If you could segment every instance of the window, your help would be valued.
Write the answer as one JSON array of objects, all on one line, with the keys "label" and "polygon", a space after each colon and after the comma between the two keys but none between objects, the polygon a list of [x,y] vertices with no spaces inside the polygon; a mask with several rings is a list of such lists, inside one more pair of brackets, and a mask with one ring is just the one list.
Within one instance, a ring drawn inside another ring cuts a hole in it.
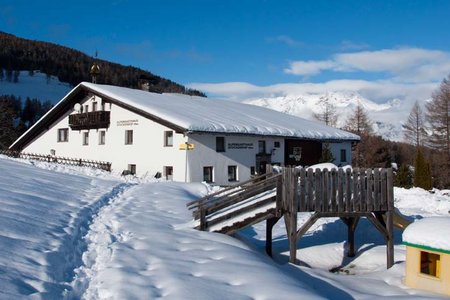
[{"label": "window", "polygon": [[105,145],[106,131],[105,131],[101,130],[103,131],[99,131],[99,145]]},{"label": "window", "polygon": [[135,175],[136,173],[136,164],[129,164],[128,167],[129,174]]},{"label": "window", "polygon": [[87,105],[85,105],[85,111],[86,113],[90,110],[88,110],[89,106]]},{"label": "window", "polygon": [[164,134],[164,146],[167,147],[172,147],[173,145],[173,131],[165,131]]},{"label": "window", "polygon": [[225,152],[225,138],[223,137],[216,137],[216,152]]},{"label": "window", "polygon": [[346,154],[346,149],[341,149],[340,152],[340,160],[341,162],[345,162],[347,161]]},{"label": "window", "polygon": [[105,111],[105,102],[102,102],[101,105],[101,110],[104,111]]},{"label": "window", "polygon": [[60,142],[68,142],[68,128],[60,128],[59,130],[58,128],[58,132],[57,141]]},{"label": "window", "polygon": [[237,178],[237,166],[228,166],[228,181],[235,181],[239,180]]},{"label": "window", "polygon": [[257,153],[266,153],[266,142],[263,140],[259,140],[258,143],[258,150],[259,152]]},{"label": "window", "polygon": [[208,183],[212,183],[213,181],[213,167],[211,166],[206,166],[208,167],[203,167],[203,181],[207,182]]},{"label": "window", "polygon": [[274,148],[280,148],[280,142],[279,141],[275,141],[274,144]]},{"label": "window", "polygon": [[163,174],[167,181],[168,180],[173,180],[173,167],[171,166],[165,166],[164,169],[164,174]]},{"label": "window", "polygon": [[251,166],[250,169],[250,174],[252,175],[256,175],[256,171],[255,166]]},{"label": "window", "polygon": [[440,278],[440,255],[437,254],[424,251],[421,251],[420,256],[421,259],[420,264],[420,273]]},{"label": "window", "polygon": [[133,144],[133,130],[125,130],[125,143],[126,145],[130,145]]},{"label": "window", "polygon": [[89,132],[83,132],[83,145],[88,145],[89,143]]},{"label": "window", "polygon": [[92,110],[93,112],[97,111],[97,102],[93,102],[92,105]]}]

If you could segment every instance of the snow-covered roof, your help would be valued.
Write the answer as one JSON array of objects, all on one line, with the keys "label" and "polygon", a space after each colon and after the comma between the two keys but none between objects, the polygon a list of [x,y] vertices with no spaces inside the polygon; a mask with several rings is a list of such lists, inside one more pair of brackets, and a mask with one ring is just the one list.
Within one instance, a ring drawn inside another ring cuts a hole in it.
[{"label": "snow-covered roof", "polygon": [[60,116],[74,105],[73,101],[83,90],[105,97],[118,104],[122,104],[127,107],[179,131],[186,133],[192,132],[257,135],[268,136],[278,136],[296,138],[335,141],[356,141],[360,140],[359,136],[336,128],[330,127],[318,122],[308,120],[261,107],[231,101],[219,100],[189,95],[167,93],[163,94],[151,93],[146,91],[115,86],[82,82],[72,90],[36,123],[9,147],[13,150],[19,150],[41,132],[42,128],[46,128]]},{"label": "snow-covered roof", "polygon": [[428,247],[439,250],[450,251],[450,217],[430,217],[421,219],[411,224],[407,227],[403,233],[403,242],[410,244],[421,246]]},{"label": "snow-covered roof", "polygon": [[84,82],[80,85],[123,103],[130,105],[185,129],[186,131],[201,132],[212,132],[280,136],[313,139],[344,140],[360,140],[357,135],[316,122],[274,111],[269,109],[231,101],[219,100],[201,97],[178,94],[162,94],[152,93],[140,90],[108,85],[103,85]]}]

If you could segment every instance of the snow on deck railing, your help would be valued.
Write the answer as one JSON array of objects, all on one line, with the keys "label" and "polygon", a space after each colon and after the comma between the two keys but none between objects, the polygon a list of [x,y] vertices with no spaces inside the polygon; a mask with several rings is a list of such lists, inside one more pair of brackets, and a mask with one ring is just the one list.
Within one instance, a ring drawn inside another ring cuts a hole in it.
[{"label": "snow on deck railing", "polygon": [[107,171],[111,171],[111,163],[109,162],[90,160],[78,158],[72,158],[41,154],[30,153],[26,153],[17,151],[5,150],[0,150],[0,154],[5,155],[11,157],[31,160],[48,162],[53,163],[68,165],[77,166],[84,166],[92,168],[99,169]]}]

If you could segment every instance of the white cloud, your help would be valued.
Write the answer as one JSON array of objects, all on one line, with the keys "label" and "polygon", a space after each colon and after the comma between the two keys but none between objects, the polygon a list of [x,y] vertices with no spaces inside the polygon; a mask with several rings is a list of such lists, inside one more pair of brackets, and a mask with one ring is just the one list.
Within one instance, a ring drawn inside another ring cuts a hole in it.
[{"label": "white cloud", "polygon": [[327,70],[335,72],[380,72],[389,74],[393,80],[408,82],[417,82],[442,79],[448,74],[450,63],[450,53],[442,51],[417,48],[401,48],[397,49],[386,49],[374,51],[364,51],[348,53],[340,53],[334,54],[329,60],[303,61],[291,61],[288,68],[283,71],[288,74],[305,76],[312,75],[316,75],[323,71]]},{"label": "white cloud", "polygon": [[326,61],[296,61],[290,62],[289,68],[284,69],[284,72],[289,74],[300,75],[314,75],[319,74],[322,70],[333,69],[335,66],[335,62],[328,60]]},{"label": "white cloud", "polygon": [[423,101],[431,97],[431,93],[438,87],[439,83],[434,82],[418,83],[401,83],[389,80],[368,81],[366,80],[333,80],[321,83],[282,83],[265,86],[259,86],[243,82],[205,83],[192,83],[187,85],[188,87],[201,90],[207,93],[211,97],[239,101],[255,98],[273,97],[289,95],[314,94],[319,94],[331,91],[339,91],[358,92],[363,96],[377,103],[382,103],[394,99],[400,99],[408,103],[413,103],[416,101]]}]

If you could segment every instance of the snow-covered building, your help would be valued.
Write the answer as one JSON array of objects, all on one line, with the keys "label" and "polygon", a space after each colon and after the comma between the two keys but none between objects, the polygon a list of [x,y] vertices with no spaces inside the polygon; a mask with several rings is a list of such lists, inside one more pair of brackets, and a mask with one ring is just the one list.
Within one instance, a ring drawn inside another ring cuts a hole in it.
[{"label": "snow-covered building", "polygon": [[424,289],[430,291],[450,295],[450,217],[432,217],[422,219],[413,223],[406,228],[403,234],[403,242],[406,246],[407,250],[406,257],[406,265],[405,284],[414,288]]},{"label": "snow-covered building", "polygon": [[176,94],[160,94],[120,87],[83,82],[72,90],[32,127],[13,143],[10,149],[27,152],[105,161],[111,162],[113,171],[127,171],[141,175],[161,176],[178,181],[207,181],[222,185],[249,179],[253,175],[264,171],[267,164],[291,165],[311,165],[318,162],[325,144],[331,151],[336,165],[351,164],[351,143],[360,140],[357,135],[318,123],[260,107],[240,103]]}]

